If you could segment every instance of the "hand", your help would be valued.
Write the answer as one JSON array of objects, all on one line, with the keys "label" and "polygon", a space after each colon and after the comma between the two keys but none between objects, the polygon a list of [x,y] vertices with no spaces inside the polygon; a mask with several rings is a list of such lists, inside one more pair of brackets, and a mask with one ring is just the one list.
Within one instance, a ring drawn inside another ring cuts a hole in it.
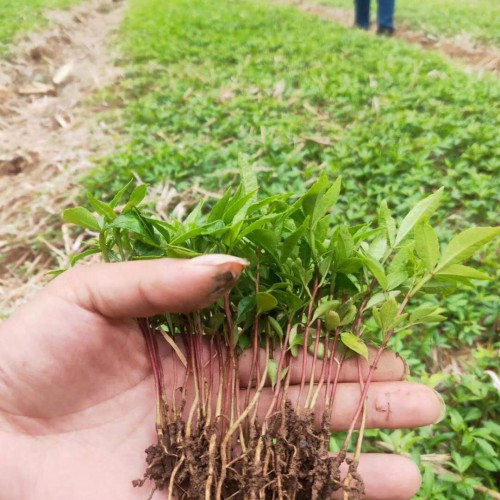
[{"label": "hand", "polygon": [[[143,500],[148,496],[148,490],[132,488],[131,481],[142,476],[145,466],[143,450],[155,441],[155,397],[152,373],[143,338],[134,318],[165,312],[187,312],[202,308],[215,300],[226,291],[219,280],[230,271],[237,278],[243,268],[237,258],[211,255],[189,260],[160,260],[77,267],[58,277],[33,300],[0,326],[0,500],[75,499]],[[422,385],[401,381],[405,372],[403,360],[387,351],[382,357],[369,393],[368,426],[392,428],[426,425],[438,421],[445,406],[435,392]],[[362,456],[359,471],[365,479],[367,498],[388,500],[411,498],[419,488],[420,476],[417,468],[409,459],[395,455],[367,454]],[[348,361],[342,370],[333,415],[334,428],[347,428],[359,399],[358,375],[356,361]],[[166,380],[176,358],[170,348],[165,345],[162,350]],[[244,370],[248,363],[241,359],[241,387],[249,379]],[[270,398],[270,388],[261,400]],[[233,285],[235,280],[228,280],[227,289]],[[162,498],[162,492],[157,492],[154,498]]]}]

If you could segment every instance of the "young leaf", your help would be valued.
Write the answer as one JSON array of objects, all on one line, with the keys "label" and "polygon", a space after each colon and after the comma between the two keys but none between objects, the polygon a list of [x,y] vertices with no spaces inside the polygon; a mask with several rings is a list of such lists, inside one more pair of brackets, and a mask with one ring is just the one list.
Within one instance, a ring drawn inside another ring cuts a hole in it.
[{"label": "young leaf", "polygon": [[394,219],[391,214],[391,212],[388,207],[386,200],[383,200],[380,206],[378,216],[379,222],[379,226],[386,230],[385,231],[389,245],[393,246],[395,240],[396,234],[396,224]]},{"label": "young leaf", "polygon": [[382,303],[387,299],[388,295],[394,297],[398,296],[401,292],[399,291],[390,291],[389,294],[382,292],[376,294],[371,297],[366,306],[367,309],[377,306]]},{"label": "young leaf", "polygon": [[340,304],[340,301],[336,300],[332,300],[321,303],[318,307],[317,307],[312,318],[311,323],[312,324],[318,318],[326,315],[329,311],[333,311],[337,309],[337,308]]},{"label": "young leaf", "polygon": [[361,257],[363,261],[372,274],[383,289],[386,290],[388,286],[388,281],[383,268],[381,264],[372,258],[371,256],[366,255]]},{"label": "young leaf", "polygon": [[278,301],[274,296],[269,293],[265,292],[260,292],[256,294],[256,302],[257,308],[259,313],[267,312],[273,309],[278,305]]},{"label": "young leaf", "polygon": [[444,250],[436,269],[437,273],[452,264],[457,264],[462,262],[472,256],[477,250],[500,234],[500,227],[478,227],[466,229],[453,238]]},{"label": "young leaf", "polygon": [[340,325],[344,326],[350,324],[354,320],[356,316],[357,310],[356,306],[352,304],[346,306],[345,304],[340,307],[338,312],[341,318],[341,320]]},{"label": "young leaf", "polygon": [[284,261],[288,258],[295,248],[297,244],[304,234],[309,226],[310,219],[308,215],[299,228],[284,240],[281,246],[281,260]]},{"label": "young leaf", "polygon": [[388,331],[392,326],[396,317],[398,312],[399,306],[395,298],[391,296],[380,308],[380,315],[381,327],[384,331]]},{"label": "young leaf", "polygon": [[379,236],[373,240],[368,249],[368,253],[374,260],[379,261],[382,259],[387,248],[387,241],[385,236]]},{"label": "young leaf", "polygon": [[437,235],[433,228],[426,221],[416,225],[414,230],[415,242],[415,251],[417,256],[421,258],[428,272],[432,272],[438,261],[440,254],[439,243]]},{"label": "young leaf", "polygon": [[281,341],[284,337],[283,329],[277,320],[271,316],[267,316],[272,329],[276,332]]},{"label": "young leaf", "polygon": [[313,226],[314,228],[319,221],[327,212],[327,211],[333,207],[338,199],[340,191],[341,185],[341,178],[339,177],[324,194],[319,195],[313,210],[311,221],[312,228]]},{"label": "young leaf", "polygon": [[257,178],[255,172],[250,164],[248,159],[248,155],[240,153],[238,160],[240,175],[242,181],[243,189],[243,193],[248,194],[253,193],[252,201],[255,201],[257,197],[258,185]]},{"label": "young leaf", "polygon": [[420,221],[425,218],[429,218],[435,211],[439,205],[443,194],[443,188],[441,188],[431,195],[417,203],[413,209],[408,213],[401,223],[395,239],[395,245],[399,244],[414,227]]},{"label": "young leaf", "polygon": [[459,264],[453,264],[447,266],[441,271],[436,274],[442,276],[458,276],[467,278],[471,279],[482,280],[491,280],[492,278],[487,274],[473,268]]},{"label": "young leaf", "polygon": [[325,324],[327,328],[327,329],[331,331],[336,329],[341,323],[341,319],[339,315],[336,311],[331,310],[330,309],[325,316]]},{"label": "young leaf", "polygon": [[153,246],[158,246],[157,242],[154,239],[154,235],[148,227],[148,223],[143,220],[139,213],[131,212],[127,212],[115,218],[112,222],[107,225],[107,229],[123,229],[134,233],[142,237],[145,242]]},{"label": "young leaf", "polygon": [[273,390],[277,382],[278,372],[278,361],[277,361],[273,359],[269,359],[268,362],[268,376],[271,382],[271,383]]},{"label": "young leaf", "polygon": [[64,210],[62,217],[64,221],[70,223],[95,231],[100,231],[101,229],[97,220],[92,214],[91,212],[83,207],[77,207],[75,208],[71,208]]},{"label": "young leaf", "polygon": [[135,207],[140,204],[145,197],[147,193],[148,185],[143,183],[142,185],[136,186],[132,192],[129,199],[122,212],[125,213],[131,210]]},{"label": "young leaf", "polygon": [[110,207],[114,208],[118,205],[122,198],[129,189],[133,184],[135,181],[135,179],[131,179],[125,186],[118,191],[110,203]]},{"label": "young leaf", "polygon": [[101,201],[97,199],[89,192],[87,192],[87,198],[89,202],[94,209],[98,214],[108,218],[110,221],[116,219],[116,214],[113,209],[110,205]]},{"label": "young leaf", "polygon": [[368,361],[368,349],[365,343],[357,336],[350,332],[343,332],[340,334],[342,343],[347,347],[361,356]]},{"label": "young leaf", "polygon": [[424,318],[433,317],[442,317],[444,320],[447,317],[441,316],[443,309],[433,305],[426,305],[424,304],[413,311],[410,315],[409,321],[413,324],[420,322],[427,322]]},{"label": "young leaf", "polygon": [[208,222],[213,222],[222,219],[223,214],[225,210],[229,200],[234,194],[232,188],[228,188],[228,190],[224,193],[223,197],[216,202],[208,216]]}]

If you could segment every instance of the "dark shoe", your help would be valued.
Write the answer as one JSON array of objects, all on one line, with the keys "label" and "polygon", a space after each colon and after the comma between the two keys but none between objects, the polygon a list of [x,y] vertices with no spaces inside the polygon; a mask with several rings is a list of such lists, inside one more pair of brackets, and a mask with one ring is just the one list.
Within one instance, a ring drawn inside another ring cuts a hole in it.
[{"label": "dark shoe", "polygon": [[394,29],[393,27],[379,26],[377,30],[377,35],[386,36],[390,37],[394,35]]}]

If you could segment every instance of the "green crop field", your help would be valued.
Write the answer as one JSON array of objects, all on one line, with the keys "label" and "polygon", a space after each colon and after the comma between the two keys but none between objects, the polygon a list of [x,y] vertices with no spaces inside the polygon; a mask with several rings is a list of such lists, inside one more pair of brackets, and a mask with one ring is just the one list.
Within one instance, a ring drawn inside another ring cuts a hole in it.
[{"label": "green crop field", "polygon": [[16,35],[41,26],[45,24],[45,20],[41,14],[44,9],[66,8],[80,0],[24,0],[20,1],[4,0],[0,0],[0,53],[4,52],[8,44],[13,41]]},{"label": "green crop field", "polygon": [[[440,57],[393,40],[375,39],[288,8],[248,1],[226,2],[219,0],[134,0],[122,31],[123,53],[127,54],[127,79],[107,98],[125,107],[126,130],[132,140],[85,180],[87,187],[103,195],[111,193],[135,172],[148,184],[168,180],[180,190],[197,183],[208,190],[216,192],[237,181],[237,157],[243,151],[258,168],[261,184],[270,194],[288,190],[302,191],[321,172],[343,177],[344,193],[341,208],[352,221],[361,221],[375,211],[381,199],[387,197],[396,213],[403,214],[417,199],[443,185],[446,190],[443,212],[452,210],[446,226],[454,230],[474,224],[494,225],[498,203],[498,172],[500,165],[498,126],[500,83],[493,77],[477,78],[450,67]],[[450,299],[442,298],[449,313],[448,322],[397,339],[394,345],[409,361],[413,376],[442,391],[449,408],[448,417],[438,426],[405,432],[371,431],[372,441],[400,453],[410,453],[421,466],[425,478],[419,499],[490,498],[477,489],[478,485],[494,488],[494,476],[500,465],[492,447],[500,435],[498,395],[486,370],[495,367],[494,325],[498,302],[492,286],[481,286],[477,292],[464,292]],[[449,454],[439,471],[419,455]],[[483,261],[495,275],[493,249],[483,255]],[[449,370],[454,355],[458,360],[457,369]]]},{"label": "green crop field", "polygon": [[[396,24],[402,23],[414,29],[420,29],[437,36],[442,35],[451,36],[465,34],[478,41],[500,44],[500,3],[496,0],[396,0]],[[353,10],[353,0],[319,0],[310,2]],[[376,11],[376,1],[372,0],[373,18]]]}]

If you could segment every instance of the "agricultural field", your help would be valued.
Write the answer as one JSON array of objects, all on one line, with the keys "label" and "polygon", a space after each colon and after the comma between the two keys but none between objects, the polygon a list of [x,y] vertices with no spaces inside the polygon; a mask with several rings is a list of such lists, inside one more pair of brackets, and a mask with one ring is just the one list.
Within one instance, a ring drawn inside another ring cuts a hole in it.
[{"label": "agricultural field", "polygon": [[[421,30],[436,36],[448,36],[465,35],[477,41],[490,43],[496,45],[500,45],[500,4],[494,0],[424,0],[417,2],[410,0],[396,0],[396,25],[402,24],[411,28]],[[353,2],[349,0],[319,0],[310,2],[335,7],[347,9],[353,9]],[[372,1],[373,16],[375,16],[376,8],[376,2]]]},{"label": "agricultural field", "polygon": [[[401,219],[418,200],[444,186],[443,202],[434,219],[442,221],[438,235],[444,240],[473,225],[498,225],[500,150],[498,139],[500,86],[497,76],[469,74],[449,65],[439,54],[426,52],[397,40],[372,37],[356,30],[349,30],[287,6],[252,0],[130,0],[125,20],[116,38],[126,76],[118,84],[93,97],[96,103],[107,102],[103,121],[113,121],[118,113],[123,123],[124,142],[117,141],[110,154],[95,160],[96,167],[82,179],[81,201],[86,190],[108,201],[134,175],[160,193],[165,186],[184,194],[188,207],[205,198],[208,206],[214,204],[224,190],[239,183],[238,163],[242,152],[256,171],[263,196],[289,192],[303,193],[324,172],[332,179],[342,177],[343,190],[332,219],[347,218],[350,224],[360,224],[375,216],[382,200],[386,199],[395,216]],[[366,451],[386,451],[410,455],[423,472],[423,484],[417,499],[497,499],[499,462],[495,449],[500,439],[498,383],[495,378],[499,346],[497,339],[499,301],[494,279],[499,275],[495,245],[491,243],[475,261],[493,278],[491,282],[479,281],[475,289],[464,288],[458,295],[429,299],[446,310],[447,321],[401,332],[390,345],[407,360],[412,378],[440,391],[448,407],[446,419],[436,425],[408,431],[367,430]],[[492,0],[423,2],[398,1],[399,20],[435,34],[454,35],[465,32],[478,40],[499,44],[498,3]],[[0,47],[15,35],[10,8],[0,0]],[[23,30],[30,29],[42,2],[23,3],[27,15]],[[350,0],[321,0],[322,4],[352,8]],[[453,22],[438,13],[439,9],[450,9]],[[69,0],[43,4],[51,7],[69,5]],[[48,237],[55,243],[60,234],[55,230]]]},{"label": "agricultural field", "polygon": [[14,40],[15,36],[46,24],[46,19],[41,15],[43,10],[67,8],[81,0],[25,0],[18,2],[7,0],[0,0],[0,54],[6,50],[8,44]]}]

